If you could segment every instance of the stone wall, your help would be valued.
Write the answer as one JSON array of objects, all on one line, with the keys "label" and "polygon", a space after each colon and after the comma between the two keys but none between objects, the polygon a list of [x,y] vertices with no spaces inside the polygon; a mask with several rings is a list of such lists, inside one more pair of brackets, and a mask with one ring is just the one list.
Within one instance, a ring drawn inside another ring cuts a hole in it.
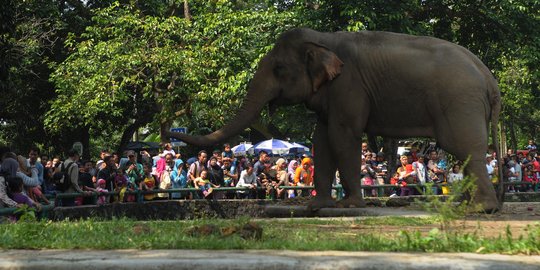
[{"label": "stone wall", "polygon": [[264,206],[268,204],[273,204],[274,202],[266,200],[222,200],[218,201],[196,200],[172,200],[170,201],[154,201],[139,203],[116,203],[98,206],[91,205],[75,207],[56,207],[49,213],[49,217],[54,220],[75,219],[87,218],[91,217],[101,219],[107,219],[123,217],[139,220],[165,220],[188,219],[211,218],[235,218],[243,216],[255,217],[264,217]]},{"label": "stone wall", "polygon": [[[245,216],[253,218],[262,218],[267,217],[265,210],[265,206],[270,205],[306,205],[308,198],[300,200],[273,201],[269,200],[221,200],[217,201],[197,200],[186,200],[154,201],[139,203],[117,203],[100,206],[57,207],[48,213],[49,218],[53,220],[76,219],[94,217],[92,218],[107,219],[125,217],[137,220],[167,220],[188,219],[211,218],[225,218],[230,219]],[[400,207],[408,205],[416,200],[424,201],[427,196],[408,196],[410,197],[380,198],[367,198],[366,201],[369,207]],[[507,193],[505,197],[505,202],[540,202],[540,193],[528,192],[524,193]],[[440,196],[441,201],[445,199],[445,196]]]}]

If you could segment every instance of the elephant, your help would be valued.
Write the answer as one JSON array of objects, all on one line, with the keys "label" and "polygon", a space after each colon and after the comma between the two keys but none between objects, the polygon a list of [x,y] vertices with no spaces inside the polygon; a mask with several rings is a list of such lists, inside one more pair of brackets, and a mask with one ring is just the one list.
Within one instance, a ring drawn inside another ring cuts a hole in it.
[{"label": "elephant", "polygon": [[[494,187],[488,176],[485,163],[491,123],[492,140],[498,157],[497,125],[501,108],[501,96],[496,80],[487,67],[470,51],[456,44],[436,38],[377,31],[341,32],[320,32],[307,28],[295,28],[281,34],[274,46],[260,61],[253,77],[248,86],[248,91],[242,105],[234,117],[220,129],[203,136],[194,136],[162,130],[162,136],[179,139],[188,143],[201,146],[213,145],[239,133],[253,122],[267,104],[272,107],[304,103],[307,108],[315,112],[317,120],[313,138],[315,173],[314,186],[317,195],[310,201],[309,206],[313,211],[327,207],[364,207],[365,202],[361,194],[361,145],[363,134],[400,138],[413,137],[433,137],[442,148],[460,160],[470,160],[464,174],[474,175],[477,186],[474,202],[488,212],[496,211],[500,207]],[[344,198],[337,202],[330,196],[335,170],[339,170],[345,194]]]}]

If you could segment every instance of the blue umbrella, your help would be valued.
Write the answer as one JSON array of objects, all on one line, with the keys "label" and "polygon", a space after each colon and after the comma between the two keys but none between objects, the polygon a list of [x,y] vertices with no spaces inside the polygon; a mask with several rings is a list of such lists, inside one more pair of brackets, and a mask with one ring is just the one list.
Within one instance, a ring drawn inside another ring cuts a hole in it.
[{"label": "blue umbrella", "polygon": [[261,151],[264,151],[270,154],[275,154],[280,155],[289,153],[290,148],[291,150],[292,144],[289,143],[285,141],[277,139],[269,139],[271,140],[266,140],[259,143],[254,146],[253,148],[256,154],[257,153]]},{"label": "blue umbrella", "polygon": [[248,152],[253,146],[254,145],[246,143],[242,143],[240,144],[235,146],[231,148],[231,150],[235,156],[243,156],[247,154]]},{"label": "blue umbrella", "polygon": [[298,143],[294,142],[290,144],[292,145],[292,146],[290,150],[289,149],[289,153],[302,153],[309,152],[310,150],[308,147]]}]

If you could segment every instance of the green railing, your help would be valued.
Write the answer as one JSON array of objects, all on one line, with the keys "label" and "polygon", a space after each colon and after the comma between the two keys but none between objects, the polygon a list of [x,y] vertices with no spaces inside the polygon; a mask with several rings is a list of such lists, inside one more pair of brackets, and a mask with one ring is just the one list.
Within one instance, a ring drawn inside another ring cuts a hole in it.
[{"label": "green railing", "polygon": [[[120,192],[91,192],[86,193],[59,193],[54,197],[51,198],[52,204],[42,206],[42,211],[50,211],[56,207],[56,201],[63,198],[92,197],[94,204],[99,196],[119,196]],[[177,189],[155,190],[146,190],[126,191],[123,195],[135,195],[137,202],[144,202],[143,195],[151,194],[166,193],[167,195],[166,199],[171,199],[171,194],[176,193],[183,193],[183,194],[199,192],[200,189],[196,188],[175,188]],[[395,185],[385,184],[386,185],[361,186],[365,193],[365,189],[376,189],[379,197],[385,196],[385,190],[390,189],[399,188]],[[531,186],[534,192],[538,192],[540,185],[527,182],[505,182],[504,186]],[[249,188],[229,187],[220,187],[213,190],[219,192],[238,191],[249,191]],[[292,190],[310,190],[314,189],[314,186],[280,186],[279,189]],[[13,215],[18,208],[0,208],[0,216]],[[331,188],[336,191],[337,200],[343,198],[343,186],[337,185]],[[415,184],[409,184],[408,187],[421,189],[423,187],[429,187],[425,185]],[[436,187],[451,186],[447,184],[435,184],[430,187]],[[258,186],[256,196],[266,189]],[[256,199],[266,199],[264,198],[260,198],[256,197]]]}]

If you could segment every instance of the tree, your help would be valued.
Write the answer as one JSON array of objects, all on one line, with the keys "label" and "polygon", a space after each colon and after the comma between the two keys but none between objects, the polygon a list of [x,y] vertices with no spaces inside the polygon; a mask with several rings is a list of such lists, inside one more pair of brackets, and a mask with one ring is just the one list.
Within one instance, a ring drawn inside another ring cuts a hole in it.
[{"label": "tree", "polygon": [[210,11],[200,14],[193,14],[192,22],[176,16],[155,16],[145,15],[133,6],[116,3],[110,7],[98,10],[93,18],[94,25],[90,27],[79,37],[71,35],[65,43],[72,52],[64,62],[57,66],[51,77],[57,88],[58,97],[53,102],[50,110],[47,114],[46,125],[52,131],[60,130],[64,127],[76,128],[86,126],[90,128],[93,134],[110,134],[118,130],[125,131],[119,146],[120,150],[136,129],[148,125],[155,130],[160,124],[174,120],[196,132],[205,132],[222,124],[242,99],[242,94],[258,59],[269,49],[269,45],[281,31],[290,26],[286,21],[292,19],[288,14],[281,15],[270,9],[265,11],[235,10],[233,4],[218,2],[206,6]]}]

